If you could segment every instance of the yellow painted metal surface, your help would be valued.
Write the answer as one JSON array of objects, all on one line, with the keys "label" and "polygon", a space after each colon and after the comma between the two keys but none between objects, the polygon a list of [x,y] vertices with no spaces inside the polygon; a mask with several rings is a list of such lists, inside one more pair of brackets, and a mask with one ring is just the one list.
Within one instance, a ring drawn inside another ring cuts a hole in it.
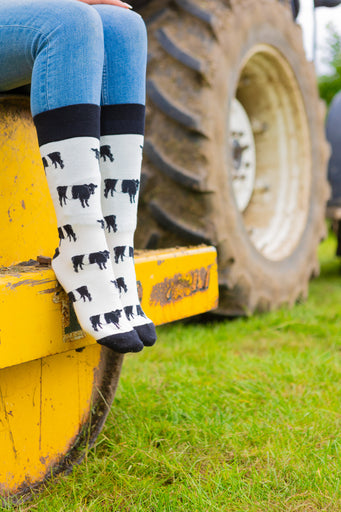
[{"label": "yellow painted metal surface", "polygon": [[190,248],[167,249],[156,251],[151,251],[139,254],[136,258],[136,275],[140,290],[141,304],[146,315],[152,319],[156,325],[159,325],[205,312],[217,307],[218,299],[218,280],[216,251],[214,247],[201,246]]},{"label": "yellow painted metal surface", "polygon": [[29,107],[29,99],[0,101],[0,219],[2,247],[0,254],[0,265],[9,265],[28,260],[42,254],[49,256],[53,255],[55,248],[58,244],[57,227],[52,201],[50,197],[37,142]]},{"label": "yellow painted metal surface", "polygon": [[92,338],[77,340],[72,345],[64,340],[62,304],[58,299],[58,292],[57,283],[53,271],[49,269],[33,270],[22,272],[10,272],[0,273],[0,334],[1,338],[0,351],[0,368],[16,365],[36,359],[93,343]]},{"label": "yellow painted metal surface", "polygon": [[94,369],[98,366],[100,354],[100,346],[93,345],[80,352],[71,351],[0,370],[0,495],[6,496],[8,492],[15,493],[23,486],[29,486],[44,478],[51,468],[63,459],[78,435],[81,426],[90,412],[92,389],[94,382]]}]

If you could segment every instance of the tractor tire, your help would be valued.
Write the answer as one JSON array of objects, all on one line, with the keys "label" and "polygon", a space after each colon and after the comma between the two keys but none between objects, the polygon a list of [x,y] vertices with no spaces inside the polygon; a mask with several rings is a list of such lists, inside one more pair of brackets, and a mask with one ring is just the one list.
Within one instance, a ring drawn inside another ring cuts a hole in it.
[{"label": "tractor tire", "polygon": [[319,273],[317,248],[325,233],[325,207],[329,192],[326,176],[328,149],[324,133],[324,107],[318,96],[313,64],[306,61],[300,27],[294,22],[290,8],[274,0],[175,0],[151,2],[141,13],[147,24],[150,47],[147,76],[146,133],[138,228],[136,235],[136,245],[141,248],[193,245],[205,243],[215,245],[218,252],[219,286],[219,306],[215,313],[231,316],[247,315],[289,305],[307,297],[309,279]]}]

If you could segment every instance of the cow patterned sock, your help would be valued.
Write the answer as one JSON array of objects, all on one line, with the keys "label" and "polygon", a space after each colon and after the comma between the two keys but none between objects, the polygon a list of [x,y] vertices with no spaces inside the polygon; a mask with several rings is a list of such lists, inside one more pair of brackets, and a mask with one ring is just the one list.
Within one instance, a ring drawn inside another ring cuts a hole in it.
[{"label": "cow patterned sock", "polygon": [[57,218],[60,243],[52,262],[52,266],[58,280],[68,294],[74,308],[81,327],[100,344],[120,353],[137,352],[143,349],[143,344],[127,319],[121,303],[105,235],[100,195],[101,181],[98,161],[99,149],[99,129],[100,107],[85,104],[59,108],[39,114],[34,118],[44,167]]},{"label": "cow patterned sock", "polygon": [[105,222],[105,232],[116,278],[116,284],[119,291],[122,304],[127,318],[136,331],[145,346],[152,346],[156,340],[155,326],[152,322],[144,313],[140,305],[137,291],[134,261],[134,233],[136,228],[137,210],[142,158],[145,106],[138,104],[103,105],[101,113],[100,168],[102,178],[102,209]]}]

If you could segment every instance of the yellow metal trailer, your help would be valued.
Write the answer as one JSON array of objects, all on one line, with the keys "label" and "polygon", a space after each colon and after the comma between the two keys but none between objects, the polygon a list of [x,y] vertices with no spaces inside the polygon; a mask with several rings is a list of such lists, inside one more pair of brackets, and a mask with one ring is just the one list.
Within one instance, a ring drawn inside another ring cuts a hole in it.
[{"label": "yellow metal trailer", "polygon": [[[93,339],[82,332],[66,295],[57,282],[49,263],[58,242],[55,217],[44,174],[29,108],[29,100],[24,97],[5,96],[0,98],[0,222],[2,237],[2,248],[0,256],[0,497],[19,496],[38,486],[51,475],[66,470],[81,460],[86,449],[93,444],[102,427],[117,388],[123,357],[95,343]],[[144,312],[158,325],[204,312],[217,307],[218,292],[216,250],[212,247],[200,246],[137,253],[135,258],[139,295]]]}]

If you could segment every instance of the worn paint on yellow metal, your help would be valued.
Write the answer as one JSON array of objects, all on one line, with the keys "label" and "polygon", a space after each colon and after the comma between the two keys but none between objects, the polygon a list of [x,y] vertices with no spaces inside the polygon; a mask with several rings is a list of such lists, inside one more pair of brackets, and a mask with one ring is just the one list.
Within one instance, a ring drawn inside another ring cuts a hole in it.
[{"label": "worn paint on yellow metal", "polygon": [[201,246],[200,247],[171,249],[147,252],[139,254],[136,258],[136,275],[140,290],[140,298],[144,312],[158,325],[195,315],[217,307],[218,295],[218,280],[216,251],[213,247]]},{"label": "worn paint on yellow metal", "polygon": [[[0,469],[0,495],[6,496],[8,492],[14,493],[24,486],[29,486],[44,478],[51,468],[60,462],[65,456],[79,432],[80,427],[90,412],[92,388],[94,383],[94,369],[99,365],[100,347],[94,344],[80,352],[70,351],[49,357],[42,358],[28,363],[0,370],[0,442],[1,446]],[[20,343],[28,343],[24,337]]]},{"label": "worn paint on yellow metal", "polygon": [[0,334],[1,338],[0,351],[0,368],[16,365],[39,358],[62,352],[92,343],[93,341],[89,336],[86,342],[78,340],[71,346],[63,341],[63,320],[61,303],[56,301],[57,283],[52,269],[32,270],[24,272],[12,272],[0,273]]},{"label": "worn paint on yellow metal", "polygon": [[53,255],[54,250],[58,243],[56,220],[41,160],[36,136],[29,107],[29,99],[17,99],[0,101],[0,134],[5,135],[0,138],[0,219],[2,246],[5,241],[7,246],[0,251],[0,265],[10,265],[31,259],[40,254]]}]

